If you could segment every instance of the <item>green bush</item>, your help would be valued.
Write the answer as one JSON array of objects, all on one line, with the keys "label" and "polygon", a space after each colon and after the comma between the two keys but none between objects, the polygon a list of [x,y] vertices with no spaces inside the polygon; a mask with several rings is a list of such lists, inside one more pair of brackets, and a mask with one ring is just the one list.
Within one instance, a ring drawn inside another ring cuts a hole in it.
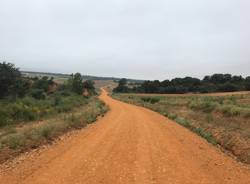
[{"label": "green bush", "polygon": [[17,103],[13,104],[10,110],[10,114],[11,116],[14,120],[29,121],[37,119],[37,115],[32,108],[28,106],[21,103]]},{"label": "green bush", "polygon": [[200,98],[198,99],[194,99],[189,101],[188,106],[193,109],[198,110],[200,110],[204,112],[209,113],[216,109],[219,105],[219,103],[218,102],[214,102],[211,98]]},{"label": "green bush", "polygon": [[[42,100],[38,100],[32,97],[26,97],[22,99],[17,99],[16,101],[4,100],[6,101],[1,100],[0,103],[0,127],[10,124],[14,124],[18,122],[24,122],[31,121],[60,113],[68,112],[72,110],[74,108],[80,107],[80,106],[88,103],[90,101],[79,95],[72,94],[69,96],[61,96],[59,92],[54,94],[50,95],[46,99]],[[98,105],[101,107],[103,104]]]},{"label": "green bush", "polygon": [[231,116],[237,116],[241,114],[243,110],[242,108],[232,105],[222,105],[219,109],[219,111],[226,115]]},{"label": "green bush", "polygon": [[46,94],[44,90],[42,89],[33,89],[30,93],[31,96],[36,99],[40,100],[44,100],[46,98]]},{"label": "green bush", "polygon": [[142,97],[141,100],[148,103],[154,104],[159,102],[160,100],[160,98],[156,97]]}]

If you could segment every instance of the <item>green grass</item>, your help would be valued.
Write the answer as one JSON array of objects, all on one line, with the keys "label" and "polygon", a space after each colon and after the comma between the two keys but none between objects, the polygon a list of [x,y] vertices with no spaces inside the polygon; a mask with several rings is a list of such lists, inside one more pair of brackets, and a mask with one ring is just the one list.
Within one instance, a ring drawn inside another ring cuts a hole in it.
[{"label": "green grass", "polygon": [[84,104],[80,106],[78,110],[72,111],[74,112],[65,113],[61,116],[59,115],[58,117],[49,119],[37,125],[35,124],[22,128],[17,128],[14,126],[10,126],[0,129],[5,133],[0,134],[0,144],[2,149],[7,148],[15,150],[15,152],[21,152],[22,150],[26,150],[30,149],[35,148],[42,144],[47,143],[66,132],[75,129],[83,128],[90,123],[96,121],[97,117],[104,114],[108,110],[107,106],[96,97],[90,97]]},{"label": "green grass", "polygon": [[189,129],[200,136],[207,140],[208,142],[214,144],[212,145],[216,145],[217,143],[216,139],[215,139],[211,133],[207,132],[203,129],[201,127],[197,127],[193,126],[191,122],[188,120],[182,117],[179,117],[175,114],[171,113],[167,113],[167,115],[166,115],[168,118],[173,120],[182,126],[183,126]]},{"label": "green grass", "polygon": [[14,101],[1,100],[0,103],[0,127],[6,126],[9,125],[13,125],[22,122],[27,122],[36,120],[41,119],[62,113],[71,111],[74,108],[76,108],[88,102],[85,98],[79,95],[71,94],[67,96],[64,96],[60,94],[56,93],[47,97],[46,99],[42,100],[38,100],[31,97],[26,97],[22,99],[18,99]]}]

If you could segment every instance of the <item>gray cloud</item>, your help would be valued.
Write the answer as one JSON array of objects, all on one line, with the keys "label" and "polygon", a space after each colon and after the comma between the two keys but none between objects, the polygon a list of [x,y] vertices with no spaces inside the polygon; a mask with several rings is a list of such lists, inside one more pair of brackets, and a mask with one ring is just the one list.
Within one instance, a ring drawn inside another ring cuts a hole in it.
[{"label": "gray cloud", "polygon": [[250,10],[250,0],[193,0],[189,1],[183,0],[170,1],[164,0],[151,1],[147,0],[109,0],[105,1],[95,0],[88,1],[74,0],[0,0],[0,59],[13,62],[22,69],[44,71],[69,73],[79,71],[84,74],[89,74],[103,76],[112,76],[149,79],[162,79],[188,75],[199,77],[217,72],[249,75],[250,61]]}]

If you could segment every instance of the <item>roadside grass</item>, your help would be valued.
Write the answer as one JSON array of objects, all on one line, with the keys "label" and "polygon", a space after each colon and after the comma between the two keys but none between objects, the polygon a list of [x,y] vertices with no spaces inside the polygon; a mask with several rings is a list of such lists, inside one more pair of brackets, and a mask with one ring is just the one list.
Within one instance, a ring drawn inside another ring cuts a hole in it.
[{"label": "roadside grass", "polygon": [[[39,124],[34,123],[34,124],[31,123],[26,126],[19,128],[15,126],[7,126],[1,129],[0,138],[0,162],[2,162],[11,156],[12,153],[20,153],[27,150],[31,149],[36,148],[42,144],[45,144],[50,142],[56,138],[64,133],[74,129],[79,129],[84,127],[89,124],[94,122],[100,116],[104,115],[108,111],[108,107],[96,97],[92,97],[88,99],[84,99],[84,103],[81,102],[79,107],[73,111],[64,113],[53,118],[48,119]],[[1,155],[1,149],[9,149],[9,155]]]},{"label": "roadside grass", "polygon": [[214,145],[217,145],[217,141],[216,140],[211,133],[210,133],[206,131],[200,127],[196,127],[192,125],[192,123],[188,120],[182,117],[178,117],[176,114],[170,113],[166,113],[165,116],[168,117],[168,118],[173,120],[182,126],[186,127],[187,128],[200,136],[204,138],[210,143]]},{"label": "roadside grass", "polygon": [[70,93],[68,94],[61,94],[57,93],[53,94],[42,100],[38,100],[28,96],[24,98],[15,100],[0,100],[0,128],[4,126],[8,126],[17,124],[21,122],[26,122],[43,119],[45,118],[49,118],[58,114],[71,111],[71,110],[87,103],[87,99],[85,99],[81,96]]},{"label": "roadside grass", "polygon": [[[118,94],[114,93],[112,96],[117,99],[129,103],[145,107],[157,112],[173,120],[179,124],[189,129],[198,135],[206,139],[206,140],[214,145],[218,144],[235,155],[240,161],[250,164],[250,94],[245,94],[226,96],[199,96],[195,95],[185,96],[172,95],[170,96],[144,95],[142,96],[134,94]],[[155,103],[151,103],[150,100],[142,100],[145,99],[150,99],[153,98],[161,99]]]}]

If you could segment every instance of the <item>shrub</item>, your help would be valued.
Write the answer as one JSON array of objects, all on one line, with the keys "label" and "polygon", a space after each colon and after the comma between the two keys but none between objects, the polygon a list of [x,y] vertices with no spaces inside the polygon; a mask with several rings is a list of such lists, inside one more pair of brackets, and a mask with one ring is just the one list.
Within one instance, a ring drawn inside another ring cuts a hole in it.
[{"label": "shrub", "polygon": [[230,116],[237,116],[241,114],[242,110],[242,108],[232,105],[223,105],[219,108],[219,112],[220,111],[224,114]]},{"label": "shrub", "polygon": [[46,98],[46,95],[44,90],[42,89],[33,89],[30,93],[31,96],[36,99],[41,100]]},{"label": "shrub", "polygon": [[142,97],[141,100],[145,102],[147,102],[153,104],[158,103],[160,100],[160,98],[156,97]]},{"label": "shrub", "polygon": [[188,102],[188,106],[193,109],[198,110],[202,110],[202,111],[207,113],[211,112],[216,109],[219,105],[219,103],[217,102],[212,101],[212,99],[210,98],[201,98],[199,99],[191,100]]},{"label": "shrub", "polygon": [[29,121],[37,119],[37,115],[35,111],[30,107],[21,103],[16,103],[12,105],[10,110],[10,114],[11,116],[14,120]]}]

